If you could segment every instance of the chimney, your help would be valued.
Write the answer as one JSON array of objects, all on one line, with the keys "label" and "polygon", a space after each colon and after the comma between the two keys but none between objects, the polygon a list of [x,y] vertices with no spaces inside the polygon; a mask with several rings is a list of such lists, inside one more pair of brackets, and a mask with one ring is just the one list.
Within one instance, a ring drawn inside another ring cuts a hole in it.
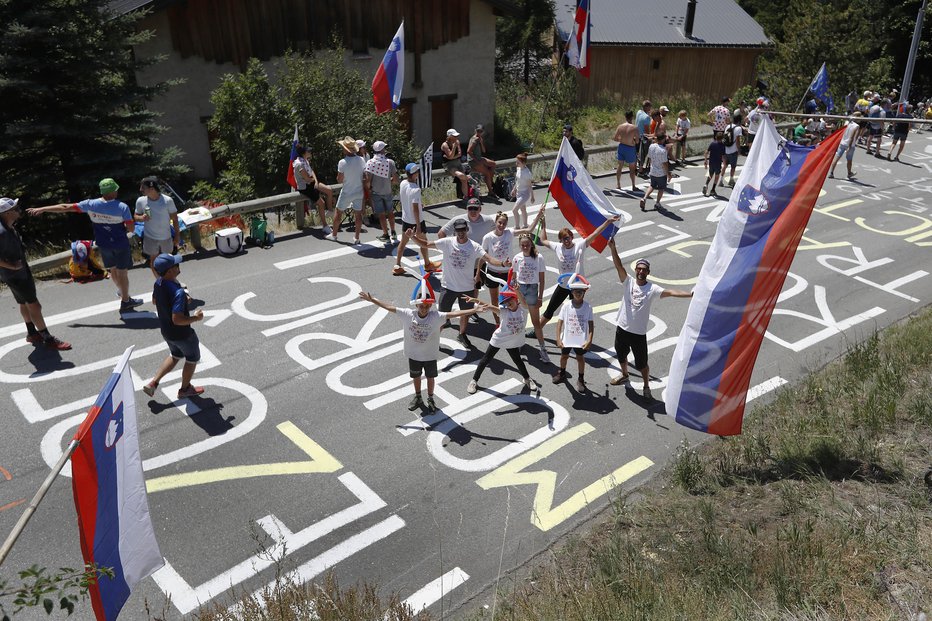
[{"label": "chimney", "polygon": [[696,0],[688,0],[684,31],[687,39],[691,39],[693,34],[693,29],[695,17],[696,5],[697,4]]}]

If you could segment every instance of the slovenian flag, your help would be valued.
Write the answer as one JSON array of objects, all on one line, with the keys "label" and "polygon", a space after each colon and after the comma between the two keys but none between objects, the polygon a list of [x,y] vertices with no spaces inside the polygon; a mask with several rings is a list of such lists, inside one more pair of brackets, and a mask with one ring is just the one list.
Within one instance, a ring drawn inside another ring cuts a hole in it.
[{"label": "slovenian flag", "polygon": [[390,44],[372,81],[372,89],[376,112],[380,114],[391,110],[400,106],[404,77],[404,25],[403,21]]},{"label": "slovenian flag", "polygon": [[296,123],[291,149],[290,158],[286,179],[288,183],[293,189],[297,189],[297,184],[293,165],[298,156],[297,153],[298,139],[298,127]]},{"label": "slovenian flag", "polygon": [[765,116],[707,255],[673,357],[665,396],[666,412],[684,426],[715,435],[740,435],[747,393],[757,356],[779,294],[843,133],[838,131],[816,147],[805,147],[783,140],[778,134],[771,119]]},{"label": "slovenian flag", "polygon": [[128,363],[133,347],[126,350],[74,438],[79,444],[72,457],[73,493],[77,513],[82,553],[85,563],[112,568],[114,577],[99,576],[97,582],[88,588],[97,621],[115,621],[134,585],[164,565],[150,517],[139,449],[133,384]]},{"label": "slovenian flag", "polygon": [[[587,237],[608,219],[616,215],[623,216],[618,224],[623,224],[631,219],[629,214],[617,210],[595,183],[574,152],[566,137],[564,137],[557,156],[548,190],[556,201],[564,217],[581,236]],[[617,224],[608,227],[591,243],[591,247],[600,253],[617,231]]]},{"label": "slovenian flag", "polygon": [[590,41],[591,19],[589,7],[589,0],[577,0],[577,5],[574,20],[573,30],[567,43],[567,54],[569,65],[576,68],[582,76],[588,78],[590,74]]}]

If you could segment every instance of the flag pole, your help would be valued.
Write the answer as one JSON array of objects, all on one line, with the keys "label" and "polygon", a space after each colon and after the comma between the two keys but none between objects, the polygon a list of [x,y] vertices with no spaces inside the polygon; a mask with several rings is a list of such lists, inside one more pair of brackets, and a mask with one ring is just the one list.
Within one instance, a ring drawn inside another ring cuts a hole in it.
[{"label": "flag pole", "polygon": [[[543,104],[537,131],[530,147],[531,152],[533,153],[542,127],[543,126],[546,109],[556,87],[562,79],[563,75],[562,66],[563,59],[567,56],[567,52],[569,47],[569,41],[574,38],[577,28],[577,23],[574,18],[573,23],[573,27],[571,31],[570,36],[563,48],[563,50],[556,66],[558,72],[554,81],[552,82],[551,89]],[[556,17],[554,23],[555,31],[557,31]]]},{"label": "flag pole", "polygon": [[19,519],[0,549],[0,566],[1,566],[30,519],[49,490],[53,482],[79,445],[79,440],[73,439],[38,490],[30,503]]}]

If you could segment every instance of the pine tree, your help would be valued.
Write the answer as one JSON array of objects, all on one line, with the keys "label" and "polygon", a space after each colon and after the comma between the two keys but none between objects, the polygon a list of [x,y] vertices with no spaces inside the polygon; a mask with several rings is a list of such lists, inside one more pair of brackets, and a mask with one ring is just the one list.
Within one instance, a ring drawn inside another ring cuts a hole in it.
[{"label": "pine tree", "polygon": [[187,170],[174,162],[181,153],[173,148],[158,152],[153,145],[163,128],[158,125],[156,113],[146,109],[146,103],[171,85],[165,82],[145,86],[137,81],[138,72],[159,59],[140,61],[134,56],[133,47],[154,36],[152,32],[136,30],[141,12],[119,15],[108,13],[106,0],[0,0],[0,22],[2,30],[0,57],[0,187],[4,195],[25,196],[31,204],[52,200],[78,199],[97,194],[97,182],[103,177],[113,177],[123,184],[133,184],[146,174],[177,175]]}]

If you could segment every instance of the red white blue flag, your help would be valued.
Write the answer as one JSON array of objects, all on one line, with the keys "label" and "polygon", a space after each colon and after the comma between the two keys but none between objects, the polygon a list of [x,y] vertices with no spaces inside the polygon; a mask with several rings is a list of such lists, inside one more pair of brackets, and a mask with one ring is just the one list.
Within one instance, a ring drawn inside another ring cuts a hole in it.
[{"label": "red white blue flag", "polygon": [[297,189],[297,184],[293,165],[298,156],[297,153],[298,139],[298,127],[296,123],[294,135],[291,147],[290,158],[288,169],[286,177],[288,183],[293,189]]},{"label": "red white blue flag", "polygon": [[380,114],[396,108],[400,105],[404,78],[404,25],[403,21],[390,44],[372,81],[372,89],[376,112]]},{"label": "red white blue flag", "polygon": [[164,565],[149,514],[145,483],[139,451],[133,383],[128,363],[133,347],[126,350],[74,438],[80,443],[72,456],[73,492],[77,513],[82,553],[85,563],[113,569],[113,577],[99,576],[97,582],[88,588],[97,621],[115,621],[134,585]]},{"label": "red white blue flag", "polygon": [[574,26],[567,44],[567,56],[569,65],[576,68],[581,75],[588,78],[590,74],[590,42],[591,16],[589,8],[590,0],[578,0],[574,20]]},{"label": "red white blue flag", "polygon": [[740,435],[748,389],[757,356],[780,292],[843,133],[838,131],[816,147],[806,147],[782,140],[769,117],[764,117],[746,162],[707,254],[672,361],[665,397],[666,412],[684,426],[715,435]]},{"label": "red white blue flag", "polygon": [[[617,215],[621,215],[620,225],[630,220],[630,214],[617,210],[594,181],[576,155],[565,136],[557,156],[548,190],[557,203],[564,217],[581,236],[587,237],[608,219]],[[602,251],[618,229],[616,223],[605,229],[590,245],[598,252]]]}]

